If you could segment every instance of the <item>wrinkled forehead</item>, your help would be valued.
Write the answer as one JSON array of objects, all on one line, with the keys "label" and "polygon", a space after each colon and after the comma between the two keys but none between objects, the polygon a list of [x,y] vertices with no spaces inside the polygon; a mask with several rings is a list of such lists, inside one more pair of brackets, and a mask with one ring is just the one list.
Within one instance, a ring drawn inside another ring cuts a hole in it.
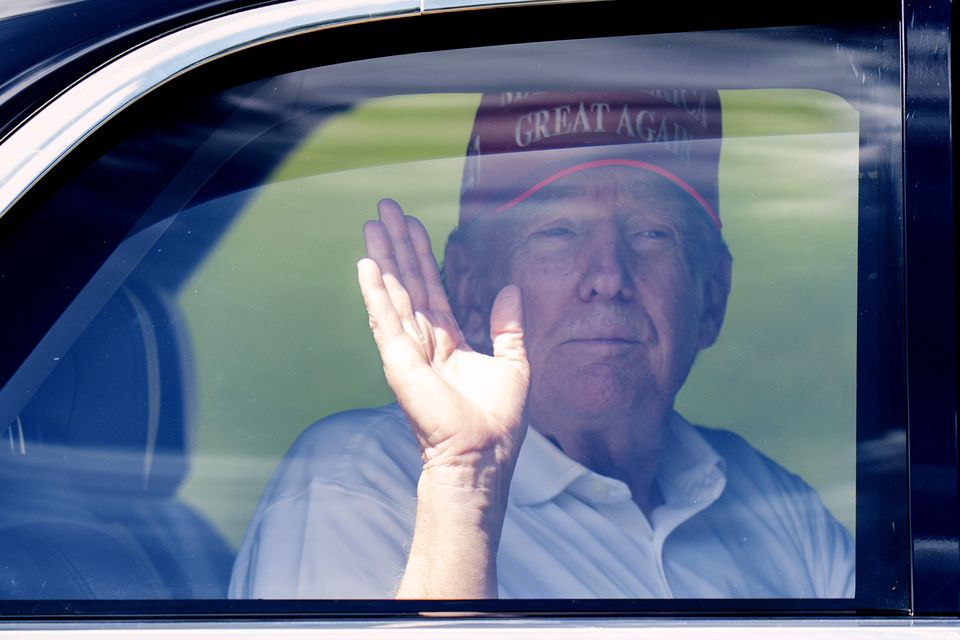
[{"label": "wrinkled forehead", "polygon": [[697,204],[692,198],[668,180],[651,173],[620,166],[604,166],[581,171],[559,178],[532,194],[516,206],[519,208],[527,204],[532,204],[572,200],[605,202],[618,201],[650,202],[657,201],[680,205]]},{"label": "wrinkled forehead", "polygon": [[671,181],[653,173],[620,166],[605,166],[577,172],[551,182],[508,210],[483,218],[486,225],[514,227],[546,218],[558,216],[583,219],[610,216],[621,218],[646,218],[683,228],[695,225],[699,217],[705,225],[711,221],[695,199]]}]

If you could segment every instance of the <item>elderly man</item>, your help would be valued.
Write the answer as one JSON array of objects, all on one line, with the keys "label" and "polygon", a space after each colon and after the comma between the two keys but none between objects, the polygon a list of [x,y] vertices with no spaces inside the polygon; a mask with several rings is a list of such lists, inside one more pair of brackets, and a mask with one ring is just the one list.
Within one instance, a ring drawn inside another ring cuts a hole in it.
[{"label": "elderly man", "polygon": [[269,486],[240,551],[230,592],[236,597],[569,598],[853,597],[853,542],[807,485],[728,432],[692,426],[674,411],[674,401],[698,353],[718,339],[730,285],[730,256],[722,239],[716,198],[721,116],[716,91],[640,90],[631,92],[490,94],[482,99],[467,152],[459,226],[447,242],[444,287],[424,228],[391,200],[380,201],[379,218],[363,227],[368,256],[358,264],[359,281],[384,370],[399,407],[349,412],[320,421],[299,439]]}]

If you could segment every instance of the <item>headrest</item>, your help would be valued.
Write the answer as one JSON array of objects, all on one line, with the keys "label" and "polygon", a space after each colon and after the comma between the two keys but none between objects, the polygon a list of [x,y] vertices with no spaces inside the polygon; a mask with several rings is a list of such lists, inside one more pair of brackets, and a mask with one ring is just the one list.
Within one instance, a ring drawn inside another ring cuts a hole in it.
[{"label": "headrest", "polygon": [[192,406],[192,359],[177,306],[161,291],[136,283],[126,283],[116,292],[65,355],[12,426],[2,447],[9,447],[19,469],[17,482],[50,484],[61,483],[70,489],[132,495],[173,495],[187,473]]}]

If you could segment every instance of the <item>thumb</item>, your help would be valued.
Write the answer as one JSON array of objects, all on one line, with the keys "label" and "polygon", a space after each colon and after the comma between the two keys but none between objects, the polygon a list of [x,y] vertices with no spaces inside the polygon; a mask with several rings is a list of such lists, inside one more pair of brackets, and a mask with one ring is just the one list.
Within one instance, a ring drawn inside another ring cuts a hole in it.
[{"label": "thumb", "polygon": [[494,301],[491,312],[490,323],[491,339],[494,357],[508,360],[520,366],[522,370],[526,372],[528,366],[524,344],[523,323],[523,312],[521,290],[515,285],[508,285],[499,292]]}]

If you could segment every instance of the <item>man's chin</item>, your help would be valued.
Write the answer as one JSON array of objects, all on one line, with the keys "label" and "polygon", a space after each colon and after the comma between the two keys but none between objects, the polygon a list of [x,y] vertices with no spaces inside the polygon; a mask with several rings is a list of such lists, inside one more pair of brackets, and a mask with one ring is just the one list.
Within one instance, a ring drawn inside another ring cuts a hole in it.
[{"label": "man's chin", "polygon": [[660,404],[660,397],[653,379],[648,375],[643,375],[643,369],[615,366],[609,363],[594,363],[569,370],[562,379],[540,380],[540,389],[532,392],[537,396],[538,404],[551,412],[561,412],[586,420],[595,420],[607,417],[613,418],[638,412],[644,407]]}]

